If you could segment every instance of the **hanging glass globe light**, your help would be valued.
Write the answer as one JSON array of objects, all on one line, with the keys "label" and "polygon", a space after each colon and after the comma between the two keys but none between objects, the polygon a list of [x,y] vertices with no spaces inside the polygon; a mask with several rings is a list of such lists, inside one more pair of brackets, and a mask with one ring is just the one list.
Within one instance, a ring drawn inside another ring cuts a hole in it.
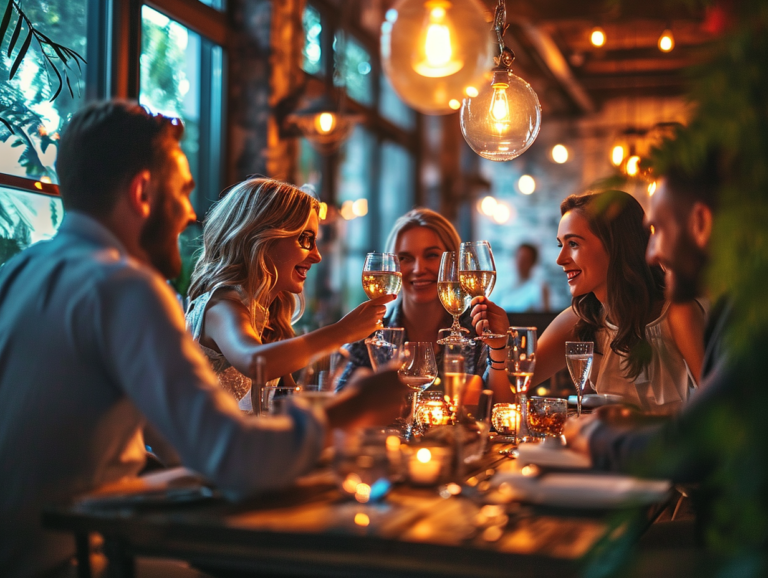
[{"label": "hanging glass globe light", "polygon": [[462,97],[475,93],[491,61],[493,44],[488,36],[483,4],[477,0],[399,0],[386,14],[381,31],[381,56],[384,73],[401,99],[411,107],[425,114],[447,114],[459,109]]},{"label": "hanging glass globe light", "polygon": [[305,138],[309,141],[313,148],[322,154],[329,154],[338,149],[341,144],[351,133],[356,123],[362,121],[362,116],[350,113],[344,110],[343,101],[340,105],[337,101],[326,93],[310,101],[306,105],[287,117],[287,121],[297,126]]},{"label": "hanging glass globe light", "polygon": [[461,128],[463,136],[473,151],[485,158],[495,161],[506,161],[517,157],[527,150],[538,136],[541,124],[541,108],[537,95],[528,83],[511,72],[511,65],[514,59],[514,53],[503,43],[503,36],[507,29],[504,0],[499,0],[494,21],[500,52],[499,57],[495,58],[497,66],[492,70],[492,79],[482,85],[477,96],[465,98],[461,108]]}]

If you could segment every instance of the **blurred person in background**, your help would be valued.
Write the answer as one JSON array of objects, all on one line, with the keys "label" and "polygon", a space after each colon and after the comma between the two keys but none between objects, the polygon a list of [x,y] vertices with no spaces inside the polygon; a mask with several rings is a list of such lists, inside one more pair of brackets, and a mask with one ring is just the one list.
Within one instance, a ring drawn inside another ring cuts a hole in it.
[{"label": "blurred person in background", "polygon": [[498,304],[507,312],[545,312],[550,310],[549,295],[549,286],[535,267],[538,262],[539,251],[533,244],[523,243],[518,248],[514,260],[517,276],[510,288],[502,293]]}]

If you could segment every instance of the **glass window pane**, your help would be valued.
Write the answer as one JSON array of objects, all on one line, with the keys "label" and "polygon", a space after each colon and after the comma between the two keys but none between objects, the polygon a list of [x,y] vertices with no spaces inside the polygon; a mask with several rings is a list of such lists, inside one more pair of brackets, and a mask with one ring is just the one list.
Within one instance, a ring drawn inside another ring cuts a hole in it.
[{"label": "glass window pane", "polygon": [[[364,47],[353,38],[347,34],[344,44],[345,46],[343,58],[336,54],[336,68],[343,71],[343,75],[337,75],[334,79],[335,86],[345,86],[347,94],[359,103],[371,106],[373,99],[371,75],[372,70],[371,57]],[[334,42],[334,50],[337,50],[338,41],[337,37]]]},{"label": "glass window pane", "polygon": [[0,187],[0,266],[17,253],[38,241],[51,238],[55,233],[63,218],[63,209],[61,201],[58,197],[52,197],[4,187]]},{"label": "glass window pane", "polygon": [[324,74],[322,56],[321,40],[322,24],[320,14],[316,9],[309,5],[307,5],[303,13],[302,20],[305,39],[303,52],[302,68],[310,74]]},{"label": "glass window pane", "polygon": [[381,237],[379,242],[380,250],[384,250],[387,237],[391,228],[396,220],[413,206],[414,161],[406,149],[394,143],[385,142],[382,147],[382,167],[380,181],[380,231]]},{"label": "glass window pane", "polygon": [[226,5],[224,0],[198,0],[202,3],[206,5],[221,11],[225,10]]},{"label": "glass window pane", "polygon": [[154,112],[183,119],[185,130],[181,145],[188,158],[193,177],[200,183],[200,136],[200,89],[201,39],[199,35],[146,5],[142,7],[142,50],[140,60],[141,84],[139,100]]},{"label": "glass window pane", "polygon": [[[341,205],[342,216],[339,220],[338,236],[341,241],[341,266],[342,276],[339,280],[344,297],[343,310],[348,311],[366,299],[361,283],[361,273],[365,252],[382,249],[372,246],[370,235],[370,215],[368,215],[368,203],[370,199],[371,167],[370,160],[373,156],[375,148],[375,137],[363,127],[357,126],[350,137],[340,148],[340,157],[338,185],[338,201]],[[357,213],[367,213],[362,216],[355,216],[351,212],[357,201]]]},{"label": "glass window pane", "polygon": [[[24,24],[17,46],[9,59],[4,52],[0,61],[0,116],[14,127],[15,135],[0,123],[0,172],[38,179],[48,179],[52,182],[57,182],[54,166],[57,153],[58,137],[73,113],[84,104],[85,63],[80,62],[81,72],[71,59],[61,93],[54,101],[49,101],[59,87],[58,79],[50,66],[46,69],[37,41],[32,43],[13,79],[8,81],[10,70],[27,33],[27,28]],[[34,25],[39,27],[53,41],[75,51],[85,59],[86,54],[87,0],[70,0],[55,2],[24,2],[24,11]],[[6,37],[15,29],[17,20],[14,14]],[[74,97],[69,94],[66,82],[68,77]],[[64,68],[59,66],[59,72],[64,73]],[[55,63],[60,64],[59,60],[52,57]],[[9,41],[3,47],[5,51]]]},{"label": "glass window pane", "polygon": [[381,115],[401,128],[408,130],[412,130],[415,126],[415,112],[402,101],[394,90],[386,76],[382,74],[380,77],[380,109]]},{"label": "glass window pane", "polygon": [[308,184],[312,186],[319,197],[322,188],[322,170],[321,166],[322,160],[321,156],[311,145],[307,139],[301,138],[299,141],[299,157],[297,175],[297,184],[300,185]]}]

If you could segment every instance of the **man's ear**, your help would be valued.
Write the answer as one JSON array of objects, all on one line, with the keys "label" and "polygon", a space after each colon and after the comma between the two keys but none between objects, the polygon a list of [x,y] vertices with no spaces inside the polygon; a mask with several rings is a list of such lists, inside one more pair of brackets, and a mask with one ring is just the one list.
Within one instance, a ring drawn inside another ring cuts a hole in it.
[{"label": "man's ear", "polygon": [[151,207],[151,195],[150,186],[151,176],[149,171],[145,170],[138,173],[132,178],[129,184],[129,206],[135,213],[143,218],[148,218]]},{"label": "man's ear", "polygon": [[708,246],[711,235],[713,223],[713,217],[712,210],[706,205],[700,202],[694,202],[689,218],[689,231],[693,240],[700,249],[705,250]]}]

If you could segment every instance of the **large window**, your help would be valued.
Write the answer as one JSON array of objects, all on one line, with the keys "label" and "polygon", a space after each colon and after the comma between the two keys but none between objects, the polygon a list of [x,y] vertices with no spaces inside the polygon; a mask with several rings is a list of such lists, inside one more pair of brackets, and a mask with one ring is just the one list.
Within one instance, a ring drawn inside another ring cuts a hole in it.
[{"label": "large window", "polygon": [[6,187],[0,187],[0,266],[13,256],[35,242],[51,238],[55,233],[62,219],[63,211],[60,198],[32,193]]}]

